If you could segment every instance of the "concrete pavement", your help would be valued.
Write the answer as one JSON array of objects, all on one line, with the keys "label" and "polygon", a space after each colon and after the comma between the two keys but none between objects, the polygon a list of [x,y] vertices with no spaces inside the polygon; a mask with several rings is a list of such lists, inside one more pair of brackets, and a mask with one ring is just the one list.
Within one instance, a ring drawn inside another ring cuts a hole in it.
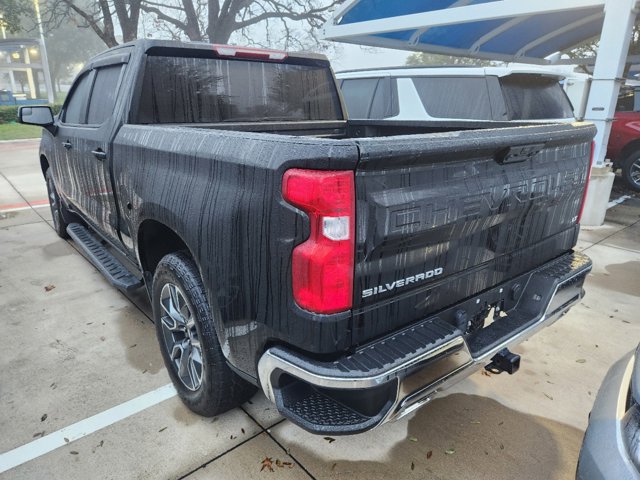
[{"label": "concrete pavement", "polygon": [[[47,195],[37,159],[37,142],[0,143],[0,300],[3,341],[0,364],[0,465],[18,449],[28,460],[1,474],[0,478],[270,478],[470,478],[573,478],[580,444],[594,397],[608,366],[640,342],[640,199],[633,198],[609,210],[605,226],[582,230],[578,247],[594,259],[594,270],[587,280],[585,300],[566,316],[514,350],[522,355],[521,370],[515,376],[476,374],[411,417],[358,436],[329,438],[309,434],[281,418],[261,393],[240,408],[210,420],[191,414],[171,392],[166,399],[156,392],[170,383],[159,353],[144,295],[127,296],[110,286],[73,245],[58,238],[51,228],[49,210],[41,204]],[[108,425],[93,432],[91,418],[104,418]],[[50,443],[61,437],[61,447]]]}]

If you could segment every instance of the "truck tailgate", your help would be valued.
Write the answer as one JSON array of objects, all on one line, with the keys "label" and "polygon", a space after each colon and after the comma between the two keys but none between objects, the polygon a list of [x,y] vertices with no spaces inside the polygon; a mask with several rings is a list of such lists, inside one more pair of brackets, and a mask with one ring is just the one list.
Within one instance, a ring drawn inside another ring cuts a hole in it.
[{"label": "truck tailgate", "polygon": [[[579,228],[576,222],[589,170],[591,143],[596,128],[588,124],[576,123],[465,131],[433,134],[359,139],[360,158],[356,173],[356,246],[354,284],[353,343],[359,344],[418,320],[528,271],[570,250],[575,244]],[[487,307],[479,304],[478,312]]]}]

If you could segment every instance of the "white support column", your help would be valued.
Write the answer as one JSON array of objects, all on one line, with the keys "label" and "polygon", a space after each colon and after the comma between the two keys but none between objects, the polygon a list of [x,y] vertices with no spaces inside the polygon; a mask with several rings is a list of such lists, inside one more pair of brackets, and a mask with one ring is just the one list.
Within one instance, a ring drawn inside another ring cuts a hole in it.
[{"label": "white support column", "polygon": [[609,163],[605,160],[609,136],[625,65],[636,15],[636,0],[605,0],[605,14],[591,86],[585,114],[585,120],[593,122],[597,128],[593,161],[592,178],[587,197],[582,223],[586,225],[597,226],[603,224],[614,178]]},{"label": "white support column", "polygon": [[[37,93],[35,87],[34,77],[33,72],[33,68],[29,67],[26,70],[27,77],[29,89],[29,96],[32,100],[37,98]],[[30,65],[31,63],[29,49],[27,45],[23,50],[24,63]]]},{"label": "white support column", "polygon": [[39,0],[34,0],[34,4],[40,37],[40,55],[44,80],[47,91],[48,103],[53,104],[55,100],[48,59],[42,22],[40,13]]}]

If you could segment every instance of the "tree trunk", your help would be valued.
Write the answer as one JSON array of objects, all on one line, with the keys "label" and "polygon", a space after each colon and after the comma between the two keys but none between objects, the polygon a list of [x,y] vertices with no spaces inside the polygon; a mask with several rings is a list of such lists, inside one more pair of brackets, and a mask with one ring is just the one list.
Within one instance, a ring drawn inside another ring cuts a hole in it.
[{"label": "tree trunk", "polygon": [[182,0],[184,11],[186,16],[185,27],[185,33],[191,41],[202,41],[203,39],[198,20],[198,16],[194,7],[193,0]]}]

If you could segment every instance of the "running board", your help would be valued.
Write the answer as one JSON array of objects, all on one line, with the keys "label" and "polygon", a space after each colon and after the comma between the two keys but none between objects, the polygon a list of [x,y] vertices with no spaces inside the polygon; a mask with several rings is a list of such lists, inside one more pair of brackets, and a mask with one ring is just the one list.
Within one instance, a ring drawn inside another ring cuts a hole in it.
[{"label": "running board", "polygon": [[87,228],[77,223],[72,223],[67,226],[67,232],[91,262],[107,279],[112,285],[126,291],[130,291],[142,286],[143,282],[134,275],[117,259],[91,234]]}]

